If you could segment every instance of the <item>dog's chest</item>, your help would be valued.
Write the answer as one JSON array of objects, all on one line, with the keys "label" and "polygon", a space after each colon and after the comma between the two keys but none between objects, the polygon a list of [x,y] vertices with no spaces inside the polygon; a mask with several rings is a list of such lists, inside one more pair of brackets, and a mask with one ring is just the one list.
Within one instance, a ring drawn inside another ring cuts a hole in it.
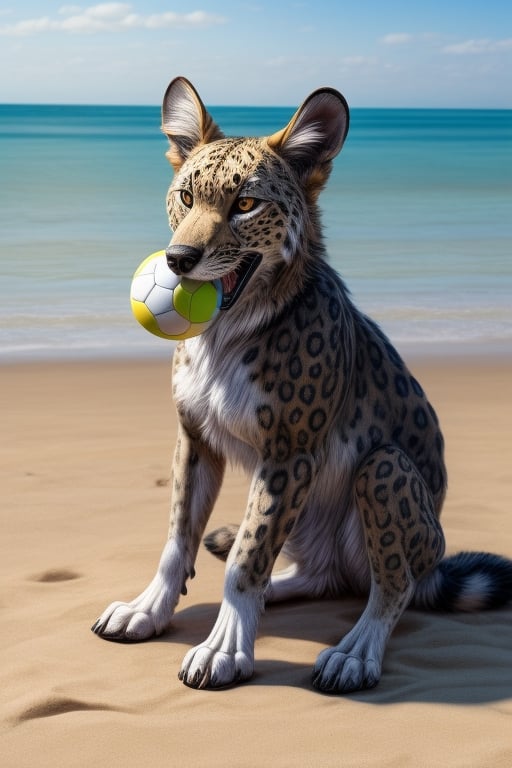
[{"label": "dog's chest", "polygon": [[255,460],[255,446],[257,426],[255,415],[253,388],[248,378],[246,369],[240,365],[234,355],[214,355],[200,345],[189,342],[186,359],[175,368],[173,380],[174,397],[178,410],[194,429],[199,431],[203,440],[209,444],[213,450],[226,456],[232,461],[253,468]]}]

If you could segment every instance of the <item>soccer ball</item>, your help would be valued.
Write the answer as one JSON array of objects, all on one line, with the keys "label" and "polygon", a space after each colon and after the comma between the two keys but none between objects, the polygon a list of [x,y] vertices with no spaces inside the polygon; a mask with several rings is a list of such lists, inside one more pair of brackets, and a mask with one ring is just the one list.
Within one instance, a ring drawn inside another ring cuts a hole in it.
[{"label": "soccer ball", "polygon": [[162,338],[174,340],[186,339],[200,334],[206,330],[218,313],[222,298],[222,290],[220,281],[210,282],[197,281],[175,275],[168,267],[164,250],[152,254],[144,260],[136,270],[132,280],[130,294],[131,306],[134,316],[145,329]]}]

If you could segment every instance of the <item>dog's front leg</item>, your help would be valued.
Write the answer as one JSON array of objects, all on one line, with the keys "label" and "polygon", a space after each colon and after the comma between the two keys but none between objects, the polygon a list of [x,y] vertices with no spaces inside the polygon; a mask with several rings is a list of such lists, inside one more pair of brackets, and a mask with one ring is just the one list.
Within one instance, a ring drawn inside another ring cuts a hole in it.
[{"label": "dog's front leg", "polygon": [[198,688],[224,686],[250,678],[254,667],[254,644],[260,615],[264,606],[264,595],[276,557],[304,506],[311,486],[314,471],[312,458],[302,454],[284,462],[267,461],[255,473],[250,492],[247,511],[227,561],[224,594],[218,617],[210,635],[203,643],[189,651],[184,660],[179,677],[187,685]]},{"label": "dog's front leg", "polygon": [[121,642],[133,642],[142,641],[161,633],[169,623],[181,593],[186,593],[185,583],[194,573],[194,564],[199,544],[220,487],[224,470],[225,460],[211,452],[200,440],[192,438],[180,424],[175,453],[173,472],[173,485],[169,537],[162,553],[156,574],[146,589],[131,602],[113,602],[103,613],[92,628],[95,633],[106,639]]}]

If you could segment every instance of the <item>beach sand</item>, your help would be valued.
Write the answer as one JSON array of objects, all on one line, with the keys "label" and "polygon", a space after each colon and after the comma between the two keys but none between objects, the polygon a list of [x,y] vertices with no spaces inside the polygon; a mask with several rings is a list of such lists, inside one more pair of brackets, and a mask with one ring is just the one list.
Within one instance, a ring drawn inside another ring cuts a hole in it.
[{"label": "beach sand", "polygon": [[[142,645],[121,645],[101,641],[89,628],[110,601],[135,597],[153,576],[166,535],[170,465],[177,427],[170,392],[170,363],[160,361],[55,363],[4,366],[0,371],[2,407],[1,584],[0,764],[2,768],[112,766],[245,767],[275,766],[348,767],[383,766],[511,768],[512,762],[512,608],[471,615],[429,614],[408,610],[393,635],[385,659],[383,677],[377,689],[342,697],[324,696],[310,688],[310,671],[318,652],[344,635],[364,608],[362,600],[295,602],[269,608],[263,616],[256,645],[256,673],[251,683],[217,692],[187,689],[176,678],[185,650],[207,637],[222,595],[223,565],[201,550],[196,574],[167,634]],[[470,548],[512,555],[512,363],[489,360],[418,361],[411,366],[436,407],[444,429],[450,484],[443,517],[449,552]],[[249,483],[240,473],[229,472],[209,527],[240,520]]]}]

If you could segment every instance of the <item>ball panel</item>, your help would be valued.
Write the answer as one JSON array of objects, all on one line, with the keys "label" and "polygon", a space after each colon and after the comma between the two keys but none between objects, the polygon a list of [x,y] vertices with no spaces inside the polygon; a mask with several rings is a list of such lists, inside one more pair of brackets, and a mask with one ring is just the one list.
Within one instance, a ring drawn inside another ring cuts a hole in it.
[{"label": "ball panel", "polygon": [[155,260],[155,266],[154,275],[155,283],[160,286],[168,289],[173,290],[179,285],[181,278],[169,269],[165,255],[165,252],[163,252],[164,255]]},{"label": "ball panel", "polygon": [[173,304],[176,311],[186,318],[190,320],[191,295],[182,282],[176,287],[173,293]]},{"label": "ball panel", "polygon": [[190,322],[175,311],[173,310],[158,315],[155,319],[159,328],[166,337],[177,338],[182,338],[183,334],[188,332],[190,328]]},{"label": "ball panel", "polygon": [[134,278],[140,274],[154,274],[155,269],[156,265],[156,258],[164,256],[165,258],[165,251],[162,250],[152,254],[142,261],[134,273]]},{"label": "ball panel", "polygon": [[182,339],[191,338],[197,336],[201,334],[210,327],[211,323],[212,322],[208,321],[203,323],[195,323],[191,324],[188,332],[181,337]]},{"label": "ball panel", "polygon": [[147,297],[146,297],[145,302],[149,310],[156,316],[172,310],[173,304],[173,291],[155,284]]},{"label": "ball panel", "polygon": [[181,277],[181,283],[183,287],[188,293],[192,295],[205,284],[204,282],[185,277]]},{"label": "ball panel", "polygon": [[217,309],[217,287],[211,283],[204,283],[192,294],[190,309],[190,320],[194,323],[202,323],[211,320]]},{"label": "ball panel", "polygon": [[142,273],[141,274],[135,275],[131,287],[131,298],[137,301],[144,301],[154,287],[154,274]]},{"label": "ball panel", "polygon": [[131,304],[132,311],[135,317],[144,328],[150,332],[162,338],[168,338],[162,332],[158,326],[156,319],[151,313],[143,302],[139,302],[132,299]]}]

